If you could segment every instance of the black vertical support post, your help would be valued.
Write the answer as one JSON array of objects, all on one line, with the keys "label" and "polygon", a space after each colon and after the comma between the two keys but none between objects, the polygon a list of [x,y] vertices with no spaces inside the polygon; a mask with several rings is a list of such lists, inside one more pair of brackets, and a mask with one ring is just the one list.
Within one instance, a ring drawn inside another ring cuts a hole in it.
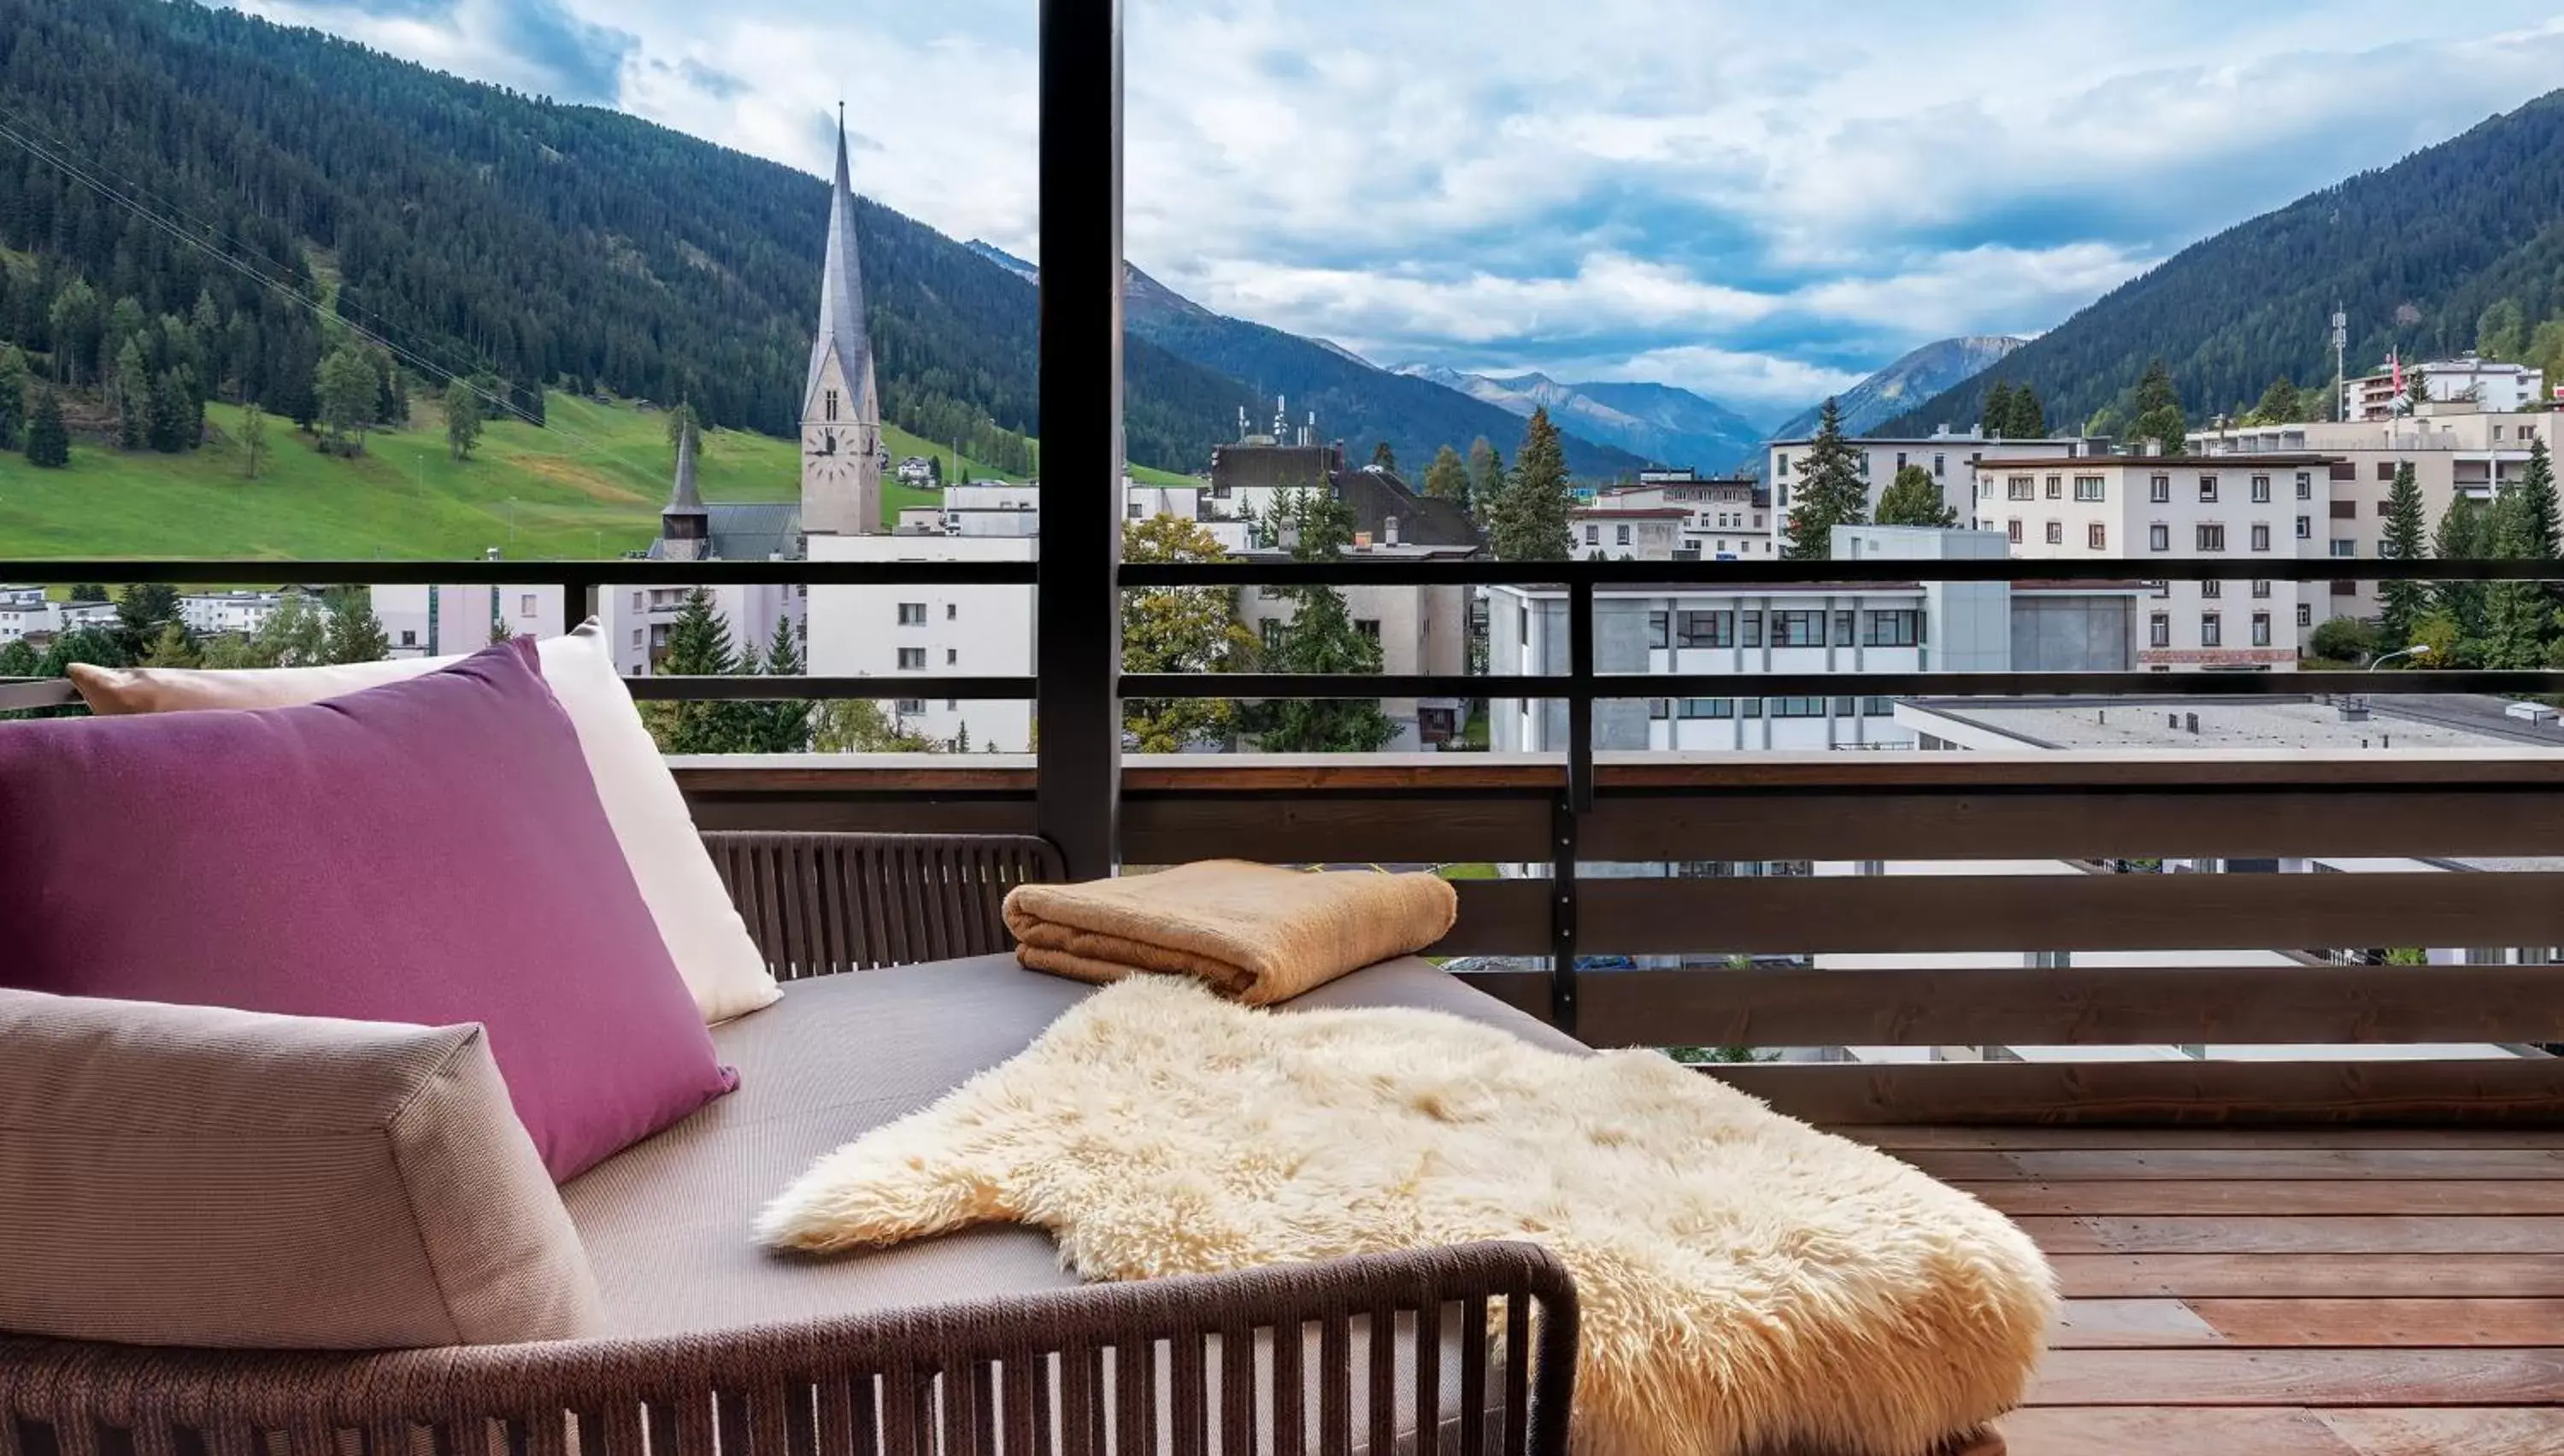
[{"label": "black vertical support post", "polygon": [[1044,494],[1036,610],[1037,828],[1059,849],[1072,879],[1113,875],[1119,850],[1121,606],[1118,577],[1122,521],[1123,428],[1122,75],[1121,0],[1042,0],[1040,41],[1039,203],[1041,241],[1039,378]]},{"label": "black vertical support post", "polygon": [[601,604],[590,597],[597,584],[585,578],[584,574],[564,573],[560,579],[562,610],[561,631],[565,634],[576,629],[591,616],[596,614]]},{"label": "black vertical support post", "polygon": [[1553,906],[1553,973],[1552,1022],[1573,1036],[1578,1016],[1579,886],[1578,867],[1581,816],[1593,809],[1594,795],[1593,714],[1595,703],[1595,636],[1593,583],[1582,578],[1569,584],[1567,712],[1568,724],[1567,783],[1554,807],[1552,882]]}]

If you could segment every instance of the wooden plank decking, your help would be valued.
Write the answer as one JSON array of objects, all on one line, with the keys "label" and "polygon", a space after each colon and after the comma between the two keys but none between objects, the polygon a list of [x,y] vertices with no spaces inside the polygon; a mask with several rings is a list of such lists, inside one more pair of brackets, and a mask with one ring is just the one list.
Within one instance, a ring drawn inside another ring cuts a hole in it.
[{"label": "wooden plank decking", "polygon": [[2012,1213],[2051,1257],[2068,1304],[2030,1403],[2002,1424],[2015,1456],[2101,1456],[2150,1451],[2199,1456],[2545,1456],[2564,1452],[2564,1132],[1966,1128],[1848,1130]]}]

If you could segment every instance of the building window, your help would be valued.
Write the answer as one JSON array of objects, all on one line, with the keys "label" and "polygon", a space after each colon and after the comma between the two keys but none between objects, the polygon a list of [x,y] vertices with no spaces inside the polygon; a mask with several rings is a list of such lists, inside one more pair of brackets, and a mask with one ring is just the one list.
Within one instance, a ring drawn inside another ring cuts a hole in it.
[{"label": "building window", "polygon": [[2296,608],[2296,623],[2299,628],[2303,629],[2311,626],[2311,605],[2307,603],[2299,603]]},{"label": "building window", "polygon": [[2060,476],[2050,475],[2045,478],[2044,486],[2045,500],[2062,500],[2062,480]]},{"label": "building window", "polygon": [[2154,523],[2149,526],[2149,550],[2160,552],[2169,551],[2169,525],[2164,523]]},{"label": "building window", "polygon": [[1864,625],[1862,645],[1869,647],[1911,647],[1919,644],[1921,613],[1915,610],[1873,610],[1863,613]]},{"label": "building window", "polygon": [[2271,582],[2267,580],[2254,580],[2251,584],[2251,596],[2256,599],[2268,599],[2271,594]]},{"label": "building window", "polygon": [[2170,644],[2170,621],[2168,613],[2156,612],[2149,617],[2149,637],[2150,645],[2155,648],[2167,648]]},{"label": "building window", "polygon": [[922,716],[926,710],[925,700],[895,700],[894,715],[900,717]]},{"label": "building window", "polygon": [[899,603],[897,610],[899,626],[923,626],[927,619],[927,606],[923,603]]},{"label": "building window", "polygon": [[2196,548],[2203,552],[2218,552],[2225,550],[2225,537],[2222,522],[2203,522],[2196,526]]},{"label": "building window", "polygon": [[2168,504],[2171,499],[2171,481],[2169,475],[2155,475],[2150,478],[2149,489],[2149,501],[2155,504]]},{"label": "building window", "polygon": [[2381,519],[2391,516],[2392,510],[2390,501],[2380,499],[2375,506],[2375,515]]},{"label": "building window", "polygon": [[2300,515],[2295,518],[2295,536],[2299,539],[2311,539],[2310,517]]},{"label": "building window", "polygon": [[1896,457],[1897,468],[1900,472],[1906,468],[1908,463],[1908,456],[1906,452],[1899,451]]},{"label": "building window", "polygon": [[1735,618],[1732,612],[1694,611],[1679,613],[1677,645],[1686,648],[1733,648],[1736,644]]},{"label": "building window", "polygon": [[1795,647],[1820,647],[1824,645],[1824,615],[1821,611],[1791,610],[1773,612],[1771,644],[1774,648]]},{"label": "building window", "polygon": [[1659,650],[1669,647],[1670,614],[1666,612],[1650,612],[1647,619],[1648,627],[1648,649]]},{"label": "building window", "polygon": [[1631,543],[1631,527],[1627,524],[1618,524],[1615,528],[1615,543],[1623,546]]},{"label": "building window", "polygon": [[2330,594],[2335,597],[2356,596],[2359,583],[2354,580],[2335,580],[2330,583]]},{"label": "building window", "polygon": [[958,665],[958,648],[947,648],[947,666],[953,666]]},{"label": "building window", "polygon": [[2007,479],[2007,499],[2015,501],[2028,501],[2035,499],[2035,478],[2029,476],[2014,476]]},{"label": "building window", "polygon": [[1786,453],[1778,455],[1776,474],[1785,477],[1790,474],[1790,456]]},{"label": "building window", "polygon": [[2302,471],[2295,474],[2295,494],[2297,500],[2304,501],[2311,499],[2311,473]]},{"label": "building window", "polygon": [[1862,707],[1863,717],[1891,717],[1894,710],[1894,700],[1886,697],[1871,697],[1863,700]]},{"label": "building window", "polygon": [[1132,520],[1143,520],[1144,504],[1137,499],[1127,502],[1127,518]]},{"label": "building window", "polygon": [[632,611],[636,613],[644,612],[647,608],[645,592],[635,591],[632,595]]},{"label": "building window", "polygon": [[898,649],[898,668],[902,671],[924,671],[927,665],[925,648],[905,648]]},{"label": "building window", "polygon": [[2352,501],[2335,501],[2330,503],[2329,518],[2338,520],[2356,520],[2356,503]]},{"label": "building window", "polygon": [[2198,501],[2203,504],[2216,504],[2219,499],[2218,477],[2211,475],[2204,475],[2200,477]]},{"label": "building window", "polygon": [[948,621],[958,620],[958,603],[948,603],[946,616]]},{"label": "building window", "polygon": [[1858,711],[1858,700],[1852,697],[1845,696],[1832,698],[1831,716],[1844,718],[1855,717]]},{"label": "building window", "polygon": [[1827,716],[1827,701],[1823,698],[1778,698],[1769,701],[1769,713],[1771,717],[1781,719],[1798,719],[1820,718]]},{"label": "building window", "polygon": [[414,630],[404,630],[401,634],[401,647],[416,647],[416,634]]},{"label": "building window", "polygon": [[1381,639],[1382,625],[1378,619],[1356,619],[1354,625],[1359,635],[1377,644]]},{"label": "building window", "polygon": [[1587,545],[1600,545],[1600,528],[1598,524],[1589,523],[1584,526],[1584,540]]},{"label": "building window", "polygon": [[2357,541],[2350,539],[2338,539],[2330,542],[2330,554],[2337,558],[2354,558],[2357,554]]},{"label": "building window", "polygon": [[1263,647],[1268,652],[1278,651],[1282,645],[1282,622],[1277,619],[1265,619],[1259,624]]},{"label": "building window", "polygon": [[1760,699],[1750,698],[1741,700],[1741,716],[1746,719],[1761,719],[1764,715],[1764,702]]},{"label": "building window", "polygon": [[2376,479],[2382,482],[2391,482],[2395,479],[2396,469],[2394,463],[2379,461],[2376,466]]},{"label": "building window", "polygon": [[2100,522],[2092,522],[2087,525],[2087,548],[2097,551],[2107,550],[2107,526]]},{"label": "building window", "polygon": [[1831,641],[1834,646],[1849,647],[1855,643],[1855,614],[1851,609],[1835,611]]},{"label": "building window", "polygon": [[636,627],[631,632],[631,648],[636,651],[643,649],[645,645],[644,629]]},{"label": "building window", "polygon": [[2251,647],[2268,647],[2271,643],[2271,620],[2268,612],[2253,613],[2250,620]]},{"label": "building window", "polygon": [[2200,583],[2200,593],[2203,599],[2218,599],[2223,597],[2223,580],[2209,579]]},{"label": "building window", "polygon": [[1935,453],[1933,464],[1933,473],[1936,478],[1946,477],[1946,454]]},{"label": "building window", "polygon": [[2265,475],[2255,475],[2250,478],[2249,489],[2249,500],[2255,504],[2267,504],[2271,499],[2271,479]]},{"label": "building window", "polygon": [[1748,648],[1757,648],[1763,645],[1763,614],[1758,611],[1747,611],[1738,613],[1741,636],[1741,646]]},{"label": "building window", "polygon": [[1667,699],[1649,699],[1648,704],[1649,718],[1654,721],[1663,721],[1671,718],[1671,705]]},{"label": "building window", "polygon": [[827,421],[834,422],[839,419],[839,392],[833,388],[825,391],[824,404],[824,416]]},{"label": "building window", "polygon": [[2024,539],[2023,528],[2023,523],[2019,519],[2008,520],[2008,537],[2011,543],[2016,544],[2022,543]]},{"label": "building window", "polygon": [[1679,710],[1679,717],[1690,720],[1732,720],[1735,712],[1734,699],[1682,699]]},{"label": "building window", "polygon": [[2203,613],[2200,624],[2201,644],[2204,648],[2215,648],[2222,646],[2222,617],[2216,613]]},{"label": "building window", "polygon": [[2257,552],[2267,552],[2270,548],[2270,533],[2268,524],[2264,522],[2253,522],[2250,527],[2250,549]]},{"label": "building window", "polygon": [[2106,500],[2106,484],[2104,476],[2079,476],[2075,478],[2074,499],[2080,502],[2102,502]]},{"label": "building window", "polygon": [[2064,522],[2052,520],[2045,522],[2045,540],[2047,544],[2062,545],[2064,538]]}]

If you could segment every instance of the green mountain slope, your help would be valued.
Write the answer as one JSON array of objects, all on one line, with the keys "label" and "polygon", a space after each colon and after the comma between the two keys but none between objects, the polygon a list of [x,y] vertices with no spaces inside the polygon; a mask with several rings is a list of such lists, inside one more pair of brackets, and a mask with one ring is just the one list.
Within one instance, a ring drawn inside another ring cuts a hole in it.
[{"label": "green mountain slope", "polygon": [[[2399,348],[2406,358],[2447,355],[2475,345],[2479,318],[2495,302],[2513,301],[2529,325],[2564,315],[2564,93],[2560,91],[2384,169],[2364,173],[2190,247],[2013,353],[1998,373],[2035,386],[2055,423],[2074,428],[2132,387],[2152,357],[2166,360],[2192,418],[2251,404],[2274,377],[2329,381],[2334,371],[2328,320],[2337,303],[2349,315],[2349,364],[2360,372]],[[1881,428],[1881,434],[1975,421],[1992,376],[1980,376],[1935,396]]]},{"label": "green mountain slope", "polygon": [[[298,292],[331,297],[339,314],[385,329],[447,369],[492,368],[532,407],[553,383],[663,401],[688,399],[714,423],[777,434],[793,425],[817,298],[826,188],[817,178],[608,110],[551,104],[446,76],[330,38],[177,0],[0,0],[0,124],[146,201],[152,213]],[[51,356],[54,304],[72,279],[85,281],[103,312],[126,298],[150,320],[210,304],[220,335],[213,398],[257,398],[278,414],[304,416],[323,332],[300,307],[80,184],[20,144],[0,137],[0,247],[33,256],[39,270],[0,289],[0,336]],[[1017,469],[1030,463],[1022,437],[1037,434],[1036,293],[1024,280],[916,221],[866,203],[860,235],[887,419]],[[1147,464],[1193,470],[1231,429],[1243,386],[1134,339],[1127,358],[1131,456]],[[114,359],[74,358],[77,378]]]}]

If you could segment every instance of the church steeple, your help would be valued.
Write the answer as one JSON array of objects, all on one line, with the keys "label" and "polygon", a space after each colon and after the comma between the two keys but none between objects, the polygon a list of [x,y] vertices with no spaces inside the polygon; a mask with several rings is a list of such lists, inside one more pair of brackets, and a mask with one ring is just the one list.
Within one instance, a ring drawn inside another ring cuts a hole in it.
[{"label": "church steeple", "polygon": [[671,500],[662,513],[662,557],[669,559],[692,560],[706,559],[710,551],[709,513],[701,498],[697,482],[697,439],[693,427],[680,431],[675,479]]},{"label": "church steeple", "polygon": [[871,534],[881,530],[880,433],[874,363],[869,344],[844,116],[841,102],[818,322],[806,378],[803,417],[803,525],[808,533]]}]

